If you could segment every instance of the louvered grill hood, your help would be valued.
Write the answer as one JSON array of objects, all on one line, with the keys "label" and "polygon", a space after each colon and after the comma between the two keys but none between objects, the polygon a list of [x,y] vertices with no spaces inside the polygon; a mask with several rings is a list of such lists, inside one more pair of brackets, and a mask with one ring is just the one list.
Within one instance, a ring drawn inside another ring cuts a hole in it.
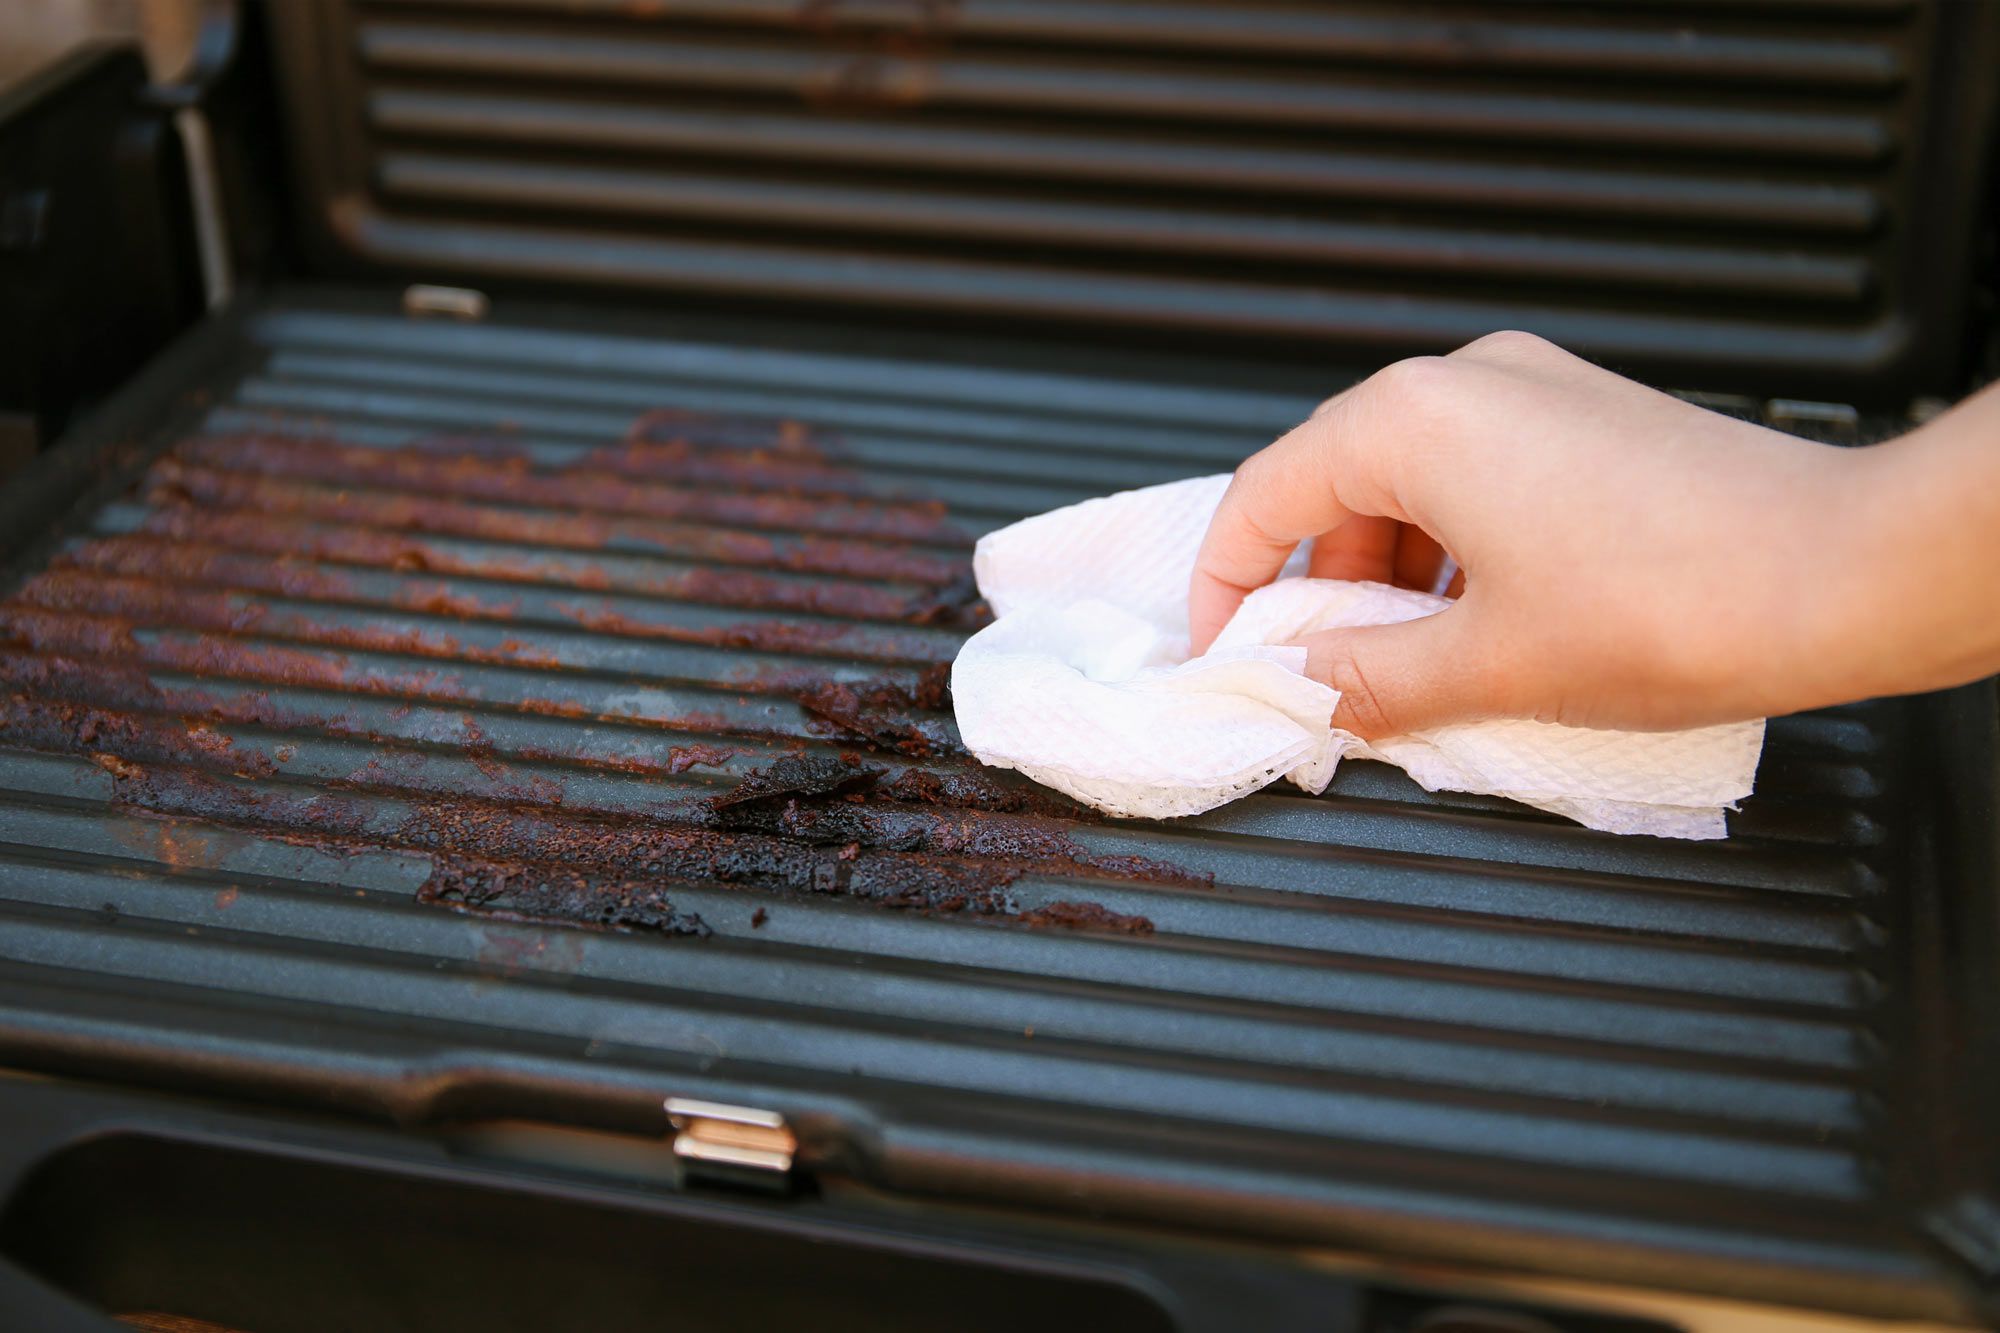
[{"label": "louvered grill hood", "polygon": [[1831,4],[1306,4],[1032,0],[704,0],[655,6],[558,0],[323,0],[275,8],[307,204],[328,262],[432,277],[901,312],[906,319],[1036,323],[1081,339],[1147,339],[1315,361],[1441,349],[1499,327],[1524,326],[1630,370],[1693,387],[1893,402],[1949,388],[1961,374],[1966,282],[1936,256],[1964,254],[1978,208],[1977,151],[1991,108],[1985,72],[2000,55],[1990,6],[1880,0]]}]

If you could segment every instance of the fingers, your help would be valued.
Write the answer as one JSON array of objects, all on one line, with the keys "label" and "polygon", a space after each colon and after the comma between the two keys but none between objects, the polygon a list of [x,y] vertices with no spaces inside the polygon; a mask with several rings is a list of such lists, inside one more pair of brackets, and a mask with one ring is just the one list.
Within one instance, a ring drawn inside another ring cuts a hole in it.
[{"label": "fingers", "polygon": [[[1241,465],[1210,523],[1189,585],[1190,647],[1204,653],[1249,592],[1271,581],[1300,542],[1331,533],[1313,559],[1313,573],[1397,582],[1396,546],[1383,561],[1384,529],[1375,523],[1342,532],[1355,518],[1414,520],[1411,501],[1433,491],[1436,478],[1462,476],[1449,446],[1491,415],[1477,410],[1521,366],[1539,367],[1538,375],[1566,375],[1589,366],[1530,335],[1508,333],[1481,339],[1448,358],[1416,357],[1390,365],[1367,380],[1320,405],[1311,418]],[[1411,547],[1406,582],[1429,588],[1442,561],[1426,543]]]},{"label": "fingers", "polygon": [[[1212,519],[1197,560],[1190,586],[1190,630],[1193,651],[1204,652],[1249,592],[1271,581],[1300,542],[1337,530],[1358,514],[1344,500],[1342,490],[1361,490],[1355,477],[1342,477],[1342,440],[1359,432],[1380,430],[1379,413],[1371,408],[1381,375],[1322,404],[1312,417],[1242,464]],[[1370,500],[1371,516],[1406,518],[1378,500]]]},{"label": "fingers", "polygon": [[1486,655],[1464,651],[1470,612],[1461,604],[1436,614],[1397,624],[1327,631],[1303,637],[1296,642],[1309,650],[1307,673],[1341,692],[1332,724],[1368,740],[1406,734],[1453,722],[1494,715],[1499,701],[1492,688],[1495,677]]},{"label": "fingers", "polygon": [[1241,465],[1212,518],[1197,559],[1189,590],[1190,638],[1194,653],[1204,652],[1249,592],[1270,582],[1301,541],[1339,528],[1353,515],[1338,498],[1320,454],[1328,423],[1343,415],[1337,407],[1317,415]]},{"label": "fingers", "polygon": [[1312,578],[1390,582],[1394,579],[1401,540],[1401,525],[1390,519],[1375,517],[1357,517],[1314,539],[1307,571]]},{"label": "fingers", "polygon": [[1444,548],[1426,533],[1413,526],[1401,525],[1393,567],[1392,582],[1398,586],[1424,592],[1435,592],[1445,558]]},{"label": "fingers", "polygon": [[1195,656],[1205,653],[1249,593],[1272,579],[1298,543],[1281,543],[1264,534],[1247,514],[1228,509],[1227,499],[1210,524],[1190,582],[1189,597],[1190,649]]},{"label": "fingers", "polygon": [[1377,582],[1427,592],[1435,591],[1445,558],[1443,547],[1419,528],[1388,519],[1376,517],[1355,517],[1334,530],[1314,539],[1306,574],[1314,578]]}]

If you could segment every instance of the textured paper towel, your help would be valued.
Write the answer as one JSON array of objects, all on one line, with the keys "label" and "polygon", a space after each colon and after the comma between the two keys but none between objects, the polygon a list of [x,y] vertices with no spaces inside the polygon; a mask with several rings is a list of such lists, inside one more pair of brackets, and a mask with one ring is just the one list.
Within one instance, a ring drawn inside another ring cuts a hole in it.
[{"label": "textured paper towel", "polygon": [[1616,732],[1525,721],[1493,721],[1449,726],[1368,744],[1329,725],[1338,692],[1303,675],[1306,652],[1286,642],[1317,630],[1398,622],[1438,611],[1445,599],[1377,584],[1297,578],[1298,557],[1277,582],[1250,595],[1207,654],[1188,660],[1187,590],[1198,546],[1229,479],[1218,475],[1113,495],[1025,520],[981,539],[973,561],[978,584],[998,618],[966,643],[953,666],[952,689],[961,736],[981,762],[1016,770],[1113,815],[1158,818],[1197,814],[1288,777],[1311,793],[1323,792],[1342,757],[1366,757],[1395,763],[1426,788],[1504,795],[1607,831],[1696,838],[1725,836],[1724,811],[1750,792],[1762,744],[1762,721],[1664,733]]}]

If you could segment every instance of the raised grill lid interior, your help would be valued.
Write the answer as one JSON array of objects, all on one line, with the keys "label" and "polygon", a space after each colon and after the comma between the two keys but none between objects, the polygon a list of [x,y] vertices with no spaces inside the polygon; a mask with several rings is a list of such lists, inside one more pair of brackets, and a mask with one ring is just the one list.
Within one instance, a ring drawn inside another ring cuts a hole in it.
[{"label": "raised grill lid interior", "polygon": [[0,628],[0,1055],[15,1063],[282,1096],[409,1118],[537,1115],[657,1129],[664,1093],[780,1108],[806,1126],[805,1167],[917,1192],[1094,1212],[1900,1313],[1954,1313],[1953,1263],[1925,1231],[1943,1181],[1971,1181],[1947,1111],[1989,1035],[1918,1019],[1953,965],[1928,931],[1959,844],[1943,764],[1980,740],[1925,699],[1775,721],[1758,791],[1721,844],[1615,839],[1499,800],[1428,794],[1379,765],[1347,765],[1325,799],[1272,792],[1172,826],[1103,821],[967,760],[934,681],[964,631],[967,542],[990,526],[1085,494],[1228,466],[1311,398],[981,365],[704,342],[510,321],[461,326],[305,303],[205,329],[115,410],[97,441],[154,440],[5,582]]},{"label": "raised grill lid interior", "polygon": [[1180,0],[702,0],[653,6],[609,0],[304,0],[273,8],[305,208],[328,266],[624,294],[684,293],[940,319],[1041,322],[1081,338],[1165,338],[1231,355],[1378,361],[1521,325],[1635,373],[1689,387],[1903,405],[1914,392],[1952,393],[1965,373],[1966,302],[2000,26],[1992,5],[1899,0],[1812,4],[1316,4]]}]

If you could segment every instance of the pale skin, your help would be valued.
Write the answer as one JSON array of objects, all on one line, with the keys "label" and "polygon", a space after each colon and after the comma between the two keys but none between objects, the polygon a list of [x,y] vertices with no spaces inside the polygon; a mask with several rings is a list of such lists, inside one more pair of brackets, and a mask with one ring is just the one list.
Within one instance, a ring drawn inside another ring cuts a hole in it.
[{"label": "pale skin", "polygon": [[2000,671],[2000,616],[1992,573],[2000,550],[2000,384],[1888,444],[1846,449],[1817,444],[1707,411],[1604,370],[1527,333],[1497,333],[1444,356],[1399,361],[1337,397],[1239,468],[1205,538],[1189,595],[1194,650],[1204,651],[1248,592],[1272,580],[1297,544],[1314,540],[1309,574],[1431,588],[1448,550],[1462,570],[1450,609],[1407,624],[1309,635],[1309,672],[1342,692],[1333,724],[1371,739],[1483,718],[1524,717],[1579,726],[1659,730],[1775,715],[1870,697],[1952,686]]}]

